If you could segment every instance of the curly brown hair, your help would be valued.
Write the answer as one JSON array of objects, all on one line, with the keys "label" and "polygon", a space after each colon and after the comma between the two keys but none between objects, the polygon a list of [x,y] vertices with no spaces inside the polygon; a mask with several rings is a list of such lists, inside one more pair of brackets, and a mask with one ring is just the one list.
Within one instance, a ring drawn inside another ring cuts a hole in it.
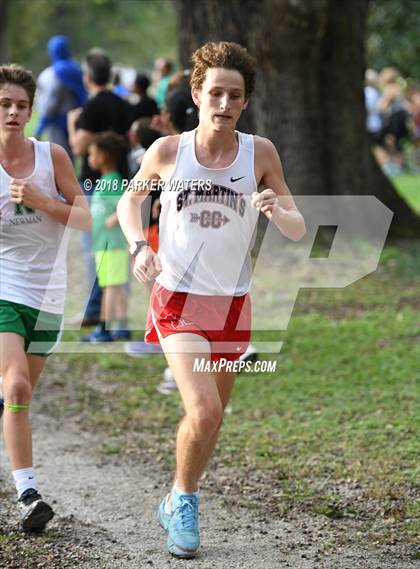
[{"label": "curly brown hair", "polygon": [[112,161],[117,162],[122,158],[127,149],[127,143],[124,137],[111,130],[107,130],[95,135],[92,140],[91,144],[95,146],[99,150],[105,153]]},{"label": "curly brown hair", "polygon": [[245,97],[249,98],[254,89],[255,79],[256,60],[249,54],[246,48],[236,43],[223,41],[221,42],[208,42],[193,53],[191,59],[192,63],[191,86],[200,89],[205,80],[207,69],[212,68],[221,68],[237,70],[243,76],[245,84]]},{"label": "curly brown hair", "polygon": [[28,95],[30,107],[32,107],[36,89],[36,83],[31,72],[20,65],[16,64],[0,65],[0,88],[7,84],[13,84],[22,87]]}]

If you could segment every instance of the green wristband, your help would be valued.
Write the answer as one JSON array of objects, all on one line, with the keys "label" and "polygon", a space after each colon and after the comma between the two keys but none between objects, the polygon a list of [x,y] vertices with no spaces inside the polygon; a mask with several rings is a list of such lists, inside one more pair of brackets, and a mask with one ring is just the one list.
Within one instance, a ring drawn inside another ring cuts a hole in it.
[{"label": "green wristband", "polygon": [[4,406],[7,410],[8,409],[13,412],[16,412],[30,409],[30,405],[23,405],[15,404],[4,402]]}]

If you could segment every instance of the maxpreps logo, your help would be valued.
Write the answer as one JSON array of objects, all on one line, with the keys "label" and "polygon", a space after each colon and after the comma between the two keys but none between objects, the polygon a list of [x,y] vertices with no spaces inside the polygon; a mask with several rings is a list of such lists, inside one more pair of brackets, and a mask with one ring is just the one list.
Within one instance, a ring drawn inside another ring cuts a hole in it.
[{"label": "maxpreps logo", "polygon": [[42,222],[43,218],[38,214],[36,214],[36,210],[24,206],[20,204],[15,204],[14,217],[10,218],[10,224],[15,225],[29,224],[33,224]]}]

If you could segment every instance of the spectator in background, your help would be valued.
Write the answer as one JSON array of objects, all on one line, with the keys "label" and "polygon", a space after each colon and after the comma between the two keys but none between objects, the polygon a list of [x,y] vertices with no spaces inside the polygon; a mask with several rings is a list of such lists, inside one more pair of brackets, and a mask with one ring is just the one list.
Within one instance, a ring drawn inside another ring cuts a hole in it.
[{"label": "spectator in background", "polygon": [[[69,140],[74,154],[83,157],[81,184],[84,188],[85,195],[90,196],[95,182],[100,176],[100,172],[93,170],[88,161],[88,148],[94,138],[95,134],[109,130],[125,135],[130,127],[130,104],[111,91],[108,87],[111,77],[111,61],[107,54],[102,50],[95,48],[88,52],[84,64],[84,71],[83,78],[91,97],[83,108],[74,109],[68,115]],[[95,261],[92,246],[92,237],[91,232],[83,232],[82,244],[89,290],[88,298],[84,314],[78,316],[79,321],[84,325],[98,324],[100,319],[101,291],[96,279]],[[127,153],[120,158],[117,168],[122,177],[127,177]],[[86,181],[91,189],[86,189]],[[71,321],[76,324],[77,317]]]},{"label": "spectator in background", "polygon": [[122,177],[117,169],[117,165],[126,150],[126,142],[124,138],[112,131],[107,131],[95,136],[89,147],[89,163],[92,169],[100,171],[101,175],[98,185],[94,189],[91,202],[93,244],[98,282],[102,290],[102,296],[99,325],[92,333],[82,339],[86,342],[110,342],[114,340],[130,339],[127,316],[128,312],[127,293],[126,286],[129,280],[127,243],[118,222],[116,211],[118,202],[123,192],[122,187]]},{"label": "spectator in background", "polygon": [[40,116],[34,134],[38,138],[42,135],[51,142],[59,144],[71,153],[68,139],[67,118],[68,111],[83,105],[88,97],[83,83],[81,66],[70,57],[70,44],[68,38],[62,35],[52,36],[48,43],[48,50],[52,65],[42,71],[37,80],[37,106]]},{"label": "spectator in background", "polygon": [[179,134],[183,132],[193,130],[198,124],[197,110],[193,101],[190,90],[183,87],[176,87],[167,94],[161,112],[162,127],[167,134]]},{"label": "spectator in background", "polygon": [[178,87],[182,87],[190,91],[190,69],[184,69],[173,74],[168,83],[167,92],[168,94],[172,90]]},{"label": "spectator in background", "polygon": [[142,158],[145,152],[157,138],[161,137],[161,133],[154,129],[150,128],[151,121],[150,117],[144,117],[133,122],[131,126],[128,134],[130,146],[129,161],[129,175],[131,179],[137,172],[141,164]]},{"label": "spectator in background", "polygon": [[414,141],[414,168],[418,173],[420,170],[420,87],[417,85],[415,85],[410,88],[409,101],[409,111],[412,118],[412,133]]},{"label": "spectator in background", "polygon": [[159,131],[164,135],[175,134],[194,129],[198,123],[197,111],[191,96],[190,89],[185,87],[176,87],[167,92],[164,103],[159,114],[154,116],[151,122],[151,127]]},{"label": "spectator in background", "polygon": [[381,71],[380,77],[383,85],[382,96],[378,104],[382,117],[381,145],[382,147],[381,151],[378,155],[379,161],[384,172],[388,175],[396,175],[401,173],[403,165],[403,150],[402,146],[403,140],[408,136],[407,120],[408,116],[407,109],[407,103],[405,100],[400,83],[401,78],[397,70],[393,68],[386,68]]},{"label": "spectator in background", "polygon": [[381,98],[381,93],[379,87],[379,75],[374,69],[367,69],[365,73],[365,86],[364,90],[366,110],[366,127],[368,132],[371,145],[377,145],[380,141],[382,126],[382,117],[379,108],[379,102]]},{"label": "spectator in background", "polygon": [[[145,236],[152,249],[157,253],[158,251],[158,224],[160,209],[160,190],[156,190],[151,193],[142,205],[142,222],[145,229]],[[133,133],[133,126],[130,130],[130,143],[134,142],[137,153],[137,166],[136,170],[132,175],[136,174],[141,164],[142,159],[146,151],[162,134],[144,124],[140,121],[134,124],[136,125]]]},{"label": "spectator in background", "polygon": [[155,68],[154,77],[156,84],[156,92],[155,97],[159,108],[163,106],[168,84],[170,80],[173,68],[172,63],[167,59],[163,58],[159,58],[155,61],[154,70]]},{"label": "spectator in background", "polygon": [[113,93],[114,93],[122,98],[128,98],[129,94],[130,94],[129,91],[126,86],[122,83],[121,78],[121,74],[118,68],[113,68],[112,73],[113,79],[112,77],[113,90],[112,88]]},{"label": "spectator in background", "polygon": [[145,117],[152,117],[160,112],[159,111],[156,101],[148,95],[147,91],[150,85],[150,79],[144,74],[138,73],[136,76],[133,87],[133,91],[138,98],[137,102],[131,105],[132,109],[132,121]]},{"label": "spectator in background", "polygon": [[[150,119],[145,117],[136,121],[130,128],[129,136],[131,149],[130,160],[132,167],[129,175],[133,176],[136,174],[141,164],[142,159],[146,151],[162,134],[156,130],[149,127]],[[159,245],[159,231],[160,197],[161,191],[155,190],[151,192],[142,205],[141,212],[142,223],[145,230],[145,237],[153,251],[157,254]],[[162,353],[161,347],[147,344],[143,341],[133,341],[125,343],[125,352],[129,355],[133,357],[139,358],[158,353]],[[151,287],[148,288],[150,293]]]}]

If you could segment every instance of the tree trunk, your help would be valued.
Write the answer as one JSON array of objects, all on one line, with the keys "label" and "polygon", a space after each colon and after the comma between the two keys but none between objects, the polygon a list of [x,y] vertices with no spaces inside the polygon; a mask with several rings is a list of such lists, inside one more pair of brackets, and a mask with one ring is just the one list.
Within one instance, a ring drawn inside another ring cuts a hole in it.
[{"label": "tree trunk", "polygon": [[[248,45],[249,24],[248,20],[256,10],[256,0],[232,0],[224,2],[223,0],[176,0],[176,6],[178,22],[179,51],[182,65],[186,68],[190,67],[190,60],[192,52],[208,41],[231,41],[244,45]],[[245,132],[255,132],[256,128],[253,118],[253,100],[241,117],[238,128]],[[243,17],[244,13],[248,16]]]},{"label": "tree trunk", "polygon": [[7,28],[8,16],[8,8],[9,0],[0,0],[0,64],[10,63],[10,58],[8,38]]},{"label": "tree trunk", "polygon": [[395,237],[412,237],[419,230],[419,219],[395,190],[372,157],[365,128],[365,114],[363,90],[365,63],[364,42],[367,0],[353,0],[349,2],[334,0],[303,0],[293,3],[286,0],[201,0],[177,0],[181,61],[188,66],[191,52],[208,40],[236,41],[246,46],[258,61],[256,90],[245,118],[245,127],[272,140],[280,153],[288,184],[294,194],[309,195],[375,195],[395,213],[390,233]]}]

